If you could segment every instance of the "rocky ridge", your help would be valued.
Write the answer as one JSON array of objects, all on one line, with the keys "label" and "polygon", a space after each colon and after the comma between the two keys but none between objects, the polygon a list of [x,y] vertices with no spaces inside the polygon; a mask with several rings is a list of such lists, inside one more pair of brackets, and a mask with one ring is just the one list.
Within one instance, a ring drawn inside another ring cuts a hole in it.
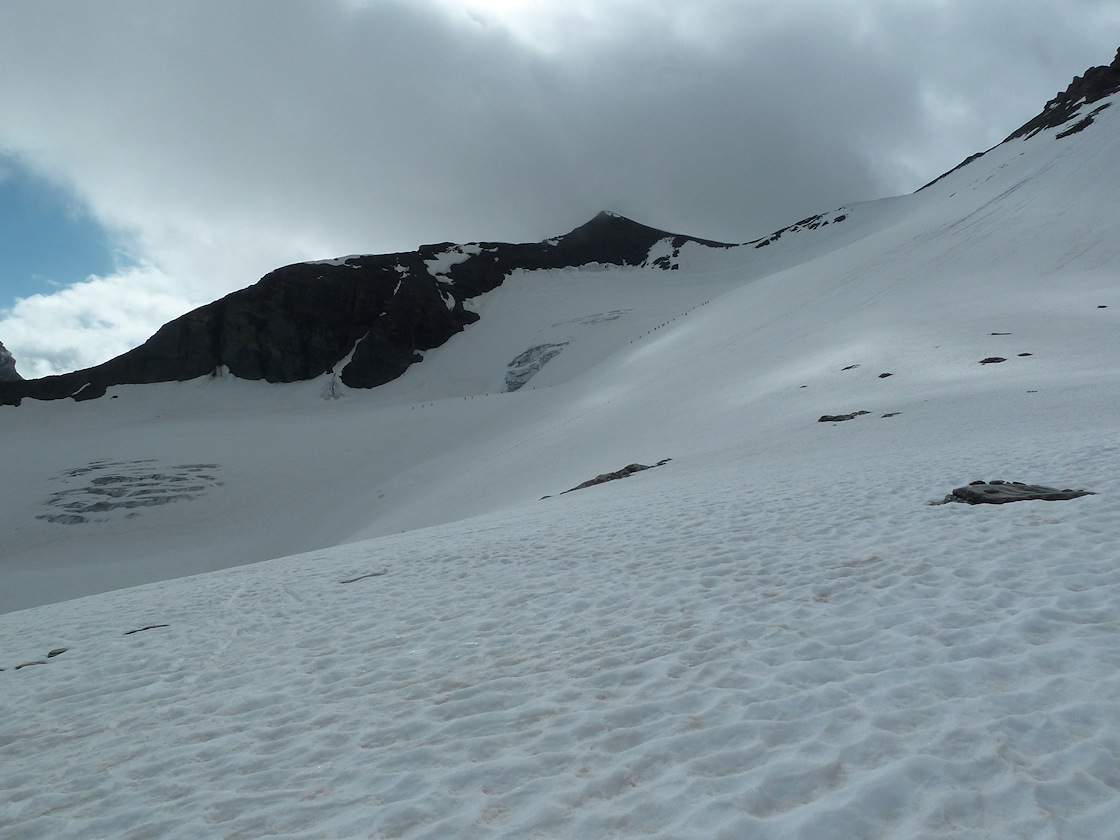
[{"label": "rocky ridge", "polygon": [[[515,270],[554,269],[599,264],[673,269],[681,247],[689,242],[722,248],[727,244],[663,232],[606,211],[563,236],[529,244],[483,243],[425,245],[413,252],[358,256],[289,265],[273,271],[253,285],[185,314],[162,327],[144,344],[99,366],[41,379],[0,382],[0,404],[19,405],[23,398],[85,400],[102,396],[110,386],[185,380],[226,373],[240,378],[278,383],[305,380],[333,373],[338,382],[351,388],[371,388],[395,379],[421,358],[421,352],[439,346],[479,317],[467,305],[472,298],[497,288]],[[656,244],[659,256],[651,259]]]}]

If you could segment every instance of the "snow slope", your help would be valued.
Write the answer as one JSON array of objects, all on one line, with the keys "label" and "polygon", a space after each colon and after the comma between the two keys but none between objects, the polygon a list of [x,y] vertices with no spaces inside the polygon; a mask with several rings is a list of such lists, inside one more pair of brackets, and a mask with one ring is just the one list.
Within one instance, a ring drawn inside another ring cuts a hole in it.
[{"label": "snow slope", "polygon": [[[7,838],[246,837],[1112,837],[1120,823],[1120,594],[1119,240],[1114,235],[1120,109],[1108,108],[1085,131],[1057,141],[1054,129],[1003,145],[917,194],[843,209],[844,221],[787,234],[766,247],[684,252],[680,269],[524,273],[479,300],[483,318],[389,386],[325,401],[323,381],[281,387],[224,379],[114,389],[106,399],[0,408],[6,440],[1,528],[0,659],[0,834]],[[1083,499],[998,506],[927,505],[963,482],[996,478],[1095,490]],[[509,362],[543,344],[563,347],[520,391],[503,392]],[[573,494],[554,495],[602,472],[672,458],[664,466]],[[51,522],[73,498],[91,502],[88,523]],[[846,423],[817,423],[819,415],[870,412]]]}]

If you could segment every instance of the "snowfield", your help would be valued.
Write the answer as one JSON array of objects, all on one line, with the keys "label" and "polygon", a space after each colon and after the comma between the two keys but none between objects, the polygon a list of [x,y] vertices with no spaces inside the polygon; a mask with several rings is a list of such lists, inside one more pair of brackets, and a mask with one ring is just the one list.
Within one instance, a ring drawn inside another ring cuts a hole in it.
[{"label": "snowfield", "polygon": [[[1120,109],[1107,109],[1085,131],[1057,141],[1054,130],[1004,145],[915,195],[845,208],[843,220],[732,250],[686,249],[676,272],[641,269],[521,273],[475,303],[482,319],[386,387],[324,400],[327,380],[283,386],[223,379],[113,389],[101,400],[1,407],[3,489],[0,507],[0,836],[16,838],[806,838],[1115,838],[1120,822],[1120,240],[1115,234]],[[976,479],[1006,479],[1095,492],[1072,501],[929,505]],[[532,347],[560,347],[516,393],[504,392],[509,364]],[[599,473],[670,459],[665,465],[567,495],[558,494]],[[74,499],[89,505],[80,524],[49,520]],[[817,423],[818,416],[868,412],[847,422]]]}]

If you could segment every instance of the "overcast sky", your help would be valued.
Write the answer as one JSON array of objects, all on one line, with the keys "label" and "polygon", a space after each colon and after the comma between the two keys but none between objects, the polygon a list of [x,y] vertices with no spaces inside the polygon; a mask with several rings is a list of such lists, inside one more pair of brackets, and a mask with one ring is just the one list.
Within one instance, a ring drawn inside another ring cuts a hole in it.
[{"label": "overcast sky", "polygon": [[667,230],[738,242],[842,204],[912,191],[976,151],[991,147],[1032,116],[1077,73],[1112,60],[1120,41],[1120,5],[1114,0],[613,0],[102,0],[37,0],[0,7],[0,340],[13,352],[25,377],[93,365],[138,344],[168,319],[254,281],[274,267],[303,259],[403,250],[438,241],[534,241],[565,232],[606,208]]}]

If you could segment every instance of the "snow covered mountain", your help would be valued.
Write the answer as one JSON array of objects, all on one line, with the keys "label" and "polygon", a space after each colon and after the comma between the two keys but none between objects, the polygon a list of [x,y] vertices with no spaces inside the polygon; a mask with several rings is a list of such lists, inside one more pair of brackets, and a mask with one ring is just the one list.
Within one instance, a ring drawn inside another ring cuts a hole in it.
[{"label": "snow covered mountain", "polygon": [[[1120,444],[1120,296],[1118,63],[1088,72],[1022,130],[912,195],[844,207],[735,248],[663,233],[608,215],[590,223],[602,233],[634,231],[634,251],[549,260],[579,232],[532,246],[447,246],[387,259],[377,270],[434,281],[448,340],[412,342],[394,379],[355,365],[368,325],[305,341],[307,376],[269,375],[274,360],[240,358],[200,325],[199,377],[146,384],[92,383],[101,399],[27,399],[0,408],[6,441],[0,551],[0,741],[5,749],[0,827],[8,837],[1022,837],[1107,838],[1120,823],[1120,619]],[[1004,479],[1094,490],[1076,500],[988,506],[928,505],[973,479]],[[375,265],[364,256],[299,268],[287,289]],[[497,284],[461,273],[487,256],[518,254]],[[633,463],[657,467],[561,496],[586,480]]]},{"label": "snow covered mountain", "polygon": [[267,275],[256,284],[193,311],[165,325],[143,345],[94,368],[0,387],[0,404],[19,404],[22,398],[86,400],[101,397],[110,386],[187,380],[224,371],[240,378],[278,383],[307,380],[326,374],[347,387],[373,388],[400,376],[429,349],[439,346],[478,318],[472,307],[475,297],[495,289],[513,272],[598,266],[643,266],[671,270],[682,247],[699,244],[717,248],[730,246],[662,232],[605,211],[564,236],[529,244],[484,243],[428,245],[409,253],[355,256],[286,266]]}]

